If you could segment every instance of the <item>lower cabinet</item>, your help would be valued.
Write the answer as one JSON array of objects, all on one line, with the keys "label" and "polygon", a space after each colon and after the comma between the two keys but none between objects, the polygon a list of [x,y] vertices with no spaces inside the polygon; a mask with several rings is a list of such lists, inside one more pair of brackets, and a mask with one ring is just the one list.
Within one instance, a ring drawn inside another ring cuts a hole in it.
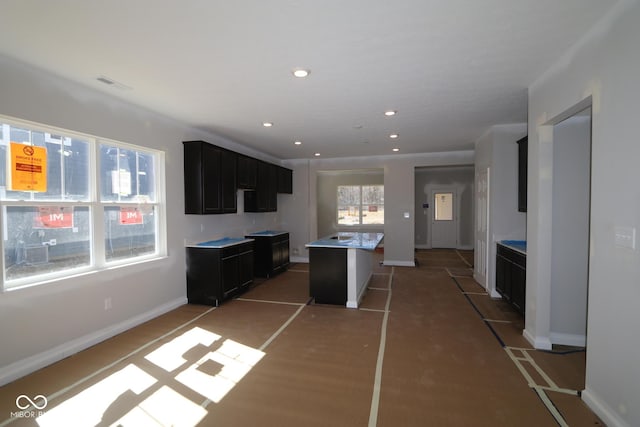
[{"label": "lower cabinet", "polygon": [[247,242],[222,248],[198,247],[186,247],[187,278],[187,294],[188,302],[194,304],[201,304],[217,306],[223,301],[245,290],[253,281],[253,265],[254,259],[253,242]]},{"label": "lower cabinet", "polygon": [[254,273],[256,277],[265,277],[267,278],[286,270],[290,264],[289,247],[289,233],[276,234],[278,235],[250,235],[245,237],[254,239]]},{"label": "lower cabinet", "polygon": [[497,246],[496,269],[496,289],[503,299],[507,301],[520,313],[524,316],[525,306],[526,284],[526,255],[498,243]]}]

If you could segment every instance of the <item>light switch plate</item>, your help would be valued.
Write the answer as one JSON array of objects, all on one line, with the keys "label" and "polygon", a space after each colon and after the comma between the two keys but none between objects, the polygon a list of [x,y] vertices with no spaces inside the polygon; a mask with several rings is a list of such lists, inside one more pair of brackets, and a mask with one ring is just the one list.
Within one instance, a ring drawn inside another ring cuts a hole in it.
[{"label": "light switch plate", "polygon": [[629,227],[617,226],[614,228],[615,240],[615,246],[623,247],[635,250],[636,244],[636,229],[633,227]]}]

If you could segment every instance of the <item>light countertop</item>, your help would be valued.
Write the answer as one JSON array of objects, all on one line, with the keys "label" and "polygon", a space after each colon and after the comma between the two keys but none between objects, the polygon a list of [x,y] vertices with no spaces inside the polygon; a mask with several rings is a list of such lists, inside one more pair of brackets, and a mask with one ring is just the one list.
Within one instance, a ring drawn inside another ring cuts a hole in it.
[{"label": "light countertop", "polygon": [[275,230],[265,230],[256,232],[250,233],[245,236],[252,237],[259,237],[264,236],[271,237],[280,235],[288,233],[287,231]]},{"label": "light countertop", "polygon": [[527,246],[527,242],[524,240],[503,240],[499,242],[498,243],[516,251],[522,253],[526,255]]},{"label": "light countertop", "polygon": [[338,232],[337,234],[325,237],[309,243],[305,245],[308,248],[320,247],[325,248],[350,248],[370,250],[374,250],[383,239],[384,237],[384,233],[373,233],[351,232]]},{"label": "light countertop", "polygon": [[214,248],[224,248],[229,246],[236,245],[244,243],[253,241],[253,239],[243,238],[232,238],[227,237],[219,239],[185,245],[189,247]]}]

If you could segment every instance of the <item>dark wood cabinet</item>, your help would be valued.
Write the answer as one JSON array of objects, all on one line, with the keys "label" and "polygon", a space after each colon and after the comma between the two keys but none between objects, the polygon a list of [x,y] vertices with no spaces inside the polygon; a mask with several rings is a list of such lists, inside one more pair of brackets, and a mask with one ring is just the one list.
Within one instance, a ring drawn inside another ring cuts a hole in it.
[{"label": "dark wood cabinet", "polygon": [[186,248],[187,278],[187,292],[188,302],[192,304],[218,305],[223,301],[245,290],[253,281],[253,242],[246,242],[222,248],[216,248],[192,246]]},{"label": "dark wood cabinet", "polygon": [[528,157],[528,137],[525,137],[517,141],[518,147],[518,212],[527,212],[527,191]]},{"label": "dark wood cabinet", "polygon": [[278,167],[277,172],[277,193],[291,194],[293,193],[292,188],[292,170],[282,167]]},{"label": "dark wood cabinet", "polygon": [[514,250],[508,247],[498,243],[497,245],[496,268],[496,291],[517,310],[520,314],[524,315],[525,309],[526,281],[526,254]]},{"label": "dark wood cabinet", "polygon": [[184,180],[185,214],[214,214],[237,213],[236,184],[236,153],[207,143],[203,141],[187,141],[183,143],[184,149]]},{"label": "dark wood cabinet", "polygon": [[277,166],[263,161],[258,161],[257,168],[257,181],[255,191],[244,191],[244,208],[245,212],[273,212],[277,211]]},{"label": "dark wood cabinet", "polygon": [[237,162],[237,184],[239,189],[255,190],[257,182],[257,170],[258,160],[254,158],[239,154]]},{"label": "dark wood cabinet", "polygon": [[326,304],[345,305],[347,301],[347,248],[335,248],[311,247],[309,250],[309,282],[310,296],[314,298],[315,302],[319,304]]},{"label": "dark wood cabinet", "polygon": [[270,277],[287,269],[290,263],[289,250],[289,233],[285,232],[270,234],[259,233],[245,236],[254,240],[254,275],[257,277]]}]

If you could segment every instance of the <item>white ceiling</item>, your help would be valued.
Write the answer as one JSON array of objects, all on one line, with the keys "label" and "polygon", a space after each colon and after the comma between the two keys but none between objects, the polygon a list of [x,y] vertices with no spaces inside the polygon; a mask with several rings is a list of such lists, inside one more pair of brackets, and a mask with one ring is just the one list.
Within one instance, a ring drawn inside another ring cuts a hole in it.
[{"label": "white ceiling", "polygon": [[[527,121],[527,87],[615,4],[616,0],[344,0],[110,0],[3,0],[0,15],[0,53],[20,60],[248,146],[281,159],[313,157],[315,151],[326,157],[389,155],[395,146],[401,154],[472,149],[475,140],[492,125]],[[298,66],[312,70],[307,79],[295,79],[290,72]],[[95,80],[102,75],[130,88],[108,86]],[[382,114],[387,108],[399,111],[390,119]],[[264,120],[275,123],[271,129],[262,127]],[[387,135],[397,132],[400,138],[392,142]],[[302,146],[293,146],[294,139],[303,141]]]}]

